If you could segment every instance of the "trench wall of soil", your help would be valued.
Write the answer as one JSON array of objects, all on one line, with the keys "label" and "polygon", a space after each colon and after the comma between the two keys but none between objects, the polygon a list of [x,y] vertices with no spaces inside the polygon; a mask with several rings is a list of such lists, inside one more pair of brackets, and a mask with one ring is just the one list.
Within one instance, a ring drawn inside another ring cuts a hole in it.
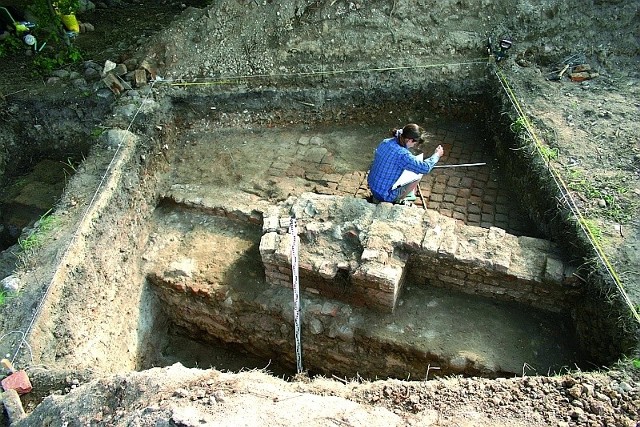
[{"label": "trench wall of soil", "polygon": [[[534,149],[532,140],[523,127],[514,126],[520,118],[512,103],[500,84],[498,77],[494,76],[491,85],[494,96],[494,104],[487,117],[487,121],[494,133],[494,141],[499,162],[509,179],[515,195],[528,212],[531,219],[544,235],[562,247],[569,260],[581,266],[577,274],[584,281],[585,297],[575,301],[571,311],[579,338],[590,357],[598,363],[607,364],[614,362],[623,354],[628,354],[640,345],[640,327],[630,316],[628,309],[609,274],[600,262],[587,262],[596,258],[595,248],[591,244],[567,204],[562,202],[564,198],[547,165]],[[534,118],[537,131],[542,132],[539,136],[550,146],[554,147],[554,132],[550,125]]]}]

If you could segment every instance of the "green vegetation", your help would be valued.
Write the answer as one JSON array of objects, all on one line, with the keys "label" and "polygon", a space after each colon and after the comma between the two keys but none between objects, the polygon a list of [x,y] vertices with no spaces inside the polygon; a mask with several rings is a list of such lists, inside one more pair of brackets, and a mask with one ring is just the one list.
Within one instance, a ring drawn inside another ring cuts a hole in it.
[{"label": "green vegetation", "polygon": [[600,227],[594,220],[588,219],[583,219],[579,221],[585,229],[588,230],[589,234],[598,242],[602,240],[603,233]]},{"label": "green vegetation", "polygon": [[69,15],[75,13],[79,8],[79,0],[57,0],[52,3],[52,6],[63,15]]},{"label": "green vegetation", "polygon": [[559,155],[559,152],[557,148],[552,148],[546,145],[540,143],[539,148],[540,152],[543,157],[548,161],[557,159]]},{"label": "green vegetation", "polygon": [[64,168],[65,174],[65,176],[68,172],[67,173],[67,168],[68,168],[75,173],[77,170],[75,165],[72,159],[68,157],[66,161],[61,163],[66,167]]},{"label": "green vegetation", "polygon": [[82,55],[79,49],[72,45],[70,45],[57,52],[47,53],[41,53],[36,56],[33,61],[34,64],[40,73],[46,74],[65,65],[78,62],[82,59]]},{"label": "green vegetation", "polygon": [[[34,47],[33,63],[38,74],[48,74],[53,70],[68,64],[76,63],[82,60],[82,55],[79,49],[72,44],[72,39],[66,31],[60,15],[73,13],[79,6],[79,0],[60,0],[56,2],[49,0],[35,0],[29,7],[29,12],[33,15],[37,25],[31,30],[31,34],[36,38],[37,42]],[[0,42],[0,58],[20,53],[20,52],[29,48],[17,35],[13,34]]]},{"label": "green vegetation", "polygon": [[40,218],[37,223],[37,229],[27,237],[23,239],[19,239],[18,243],[21,249],[26,252],[39,248],[43,243],[44,234],[53,228],[55,224],[55,220],[53,216],[51,216],[51,209],[44,214]]},{"label": "green vegetation", "polygon": [[520,117],[510,125],[510,129],[513,133],[518,134],[519,134],[526,129],[526,125],[524,117]]},{"label": "green vegetation", "polygon": [[106,128],[104,127],[95,127],[91,132],[91,137],[95,139],[99,138],[106,130]]},{"label": "green vegetation", "polygon": [[[520,138],[526,146],[531,140],[531,136],[528,130],[527,125],[527,120],[521,116],[510,125],[510,130]],[[546,161],[558,159],[559,153],[558,148],[552,148],[547,145],[541,143],[536,145],[540,153]],[[531,153],[535,152],[535,150]]]},{"label": "green vegetation", "polygon": [[638,201],[630,195],[629,187],[623,175],[617,175],[605,177],[585,177],[584,172],[575,169],[569,170],[568,181],[568,185],[569,189],[580,194],[583,200],[600,201],[604,201],[604,207],[602,202],[587,207],[587,211],[596,212],[595,209],[599,209],[597,212],[605,218],[609,219],[622,224],[627,223],[632,220],[640,205]]},{"label": "green vegetation", "polygon": [[23,47],[23,43],[17,37],[13,35],[10,35],[0,42],[0,58],[6,57],[14,54],[20,51]]}]

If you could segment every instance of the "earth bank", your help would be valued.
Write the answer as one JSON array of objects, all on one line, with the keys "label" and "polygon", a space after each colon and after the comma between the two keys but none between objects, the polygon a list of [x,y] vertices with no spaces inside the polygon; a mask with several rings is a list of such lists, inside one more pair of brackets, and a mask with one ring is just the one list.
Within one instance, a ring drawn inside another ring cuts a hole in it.
[{"label": "earth bank", "polygon": [[[23,257],[20,273],[21,295],[10,309],[23,315],[3,318],[4,331],[28,331],[32,309],[38,315],[21,366],[45,364],[53,377],[60,367],[94,371],[94,376],[137,369],[145,363],[136,356],[149,340],[145,316],[154,304],[136,284],[145,282],[135,264],[144,246],[145,226],[162,188],[161,172],[170,168],[168,152],[190,120],[210,114],[215,127],[231,127],[263,122],[282,127],[291,122],[362,120],[362,107],[372,103],[394,112],[399,99],[436,117],[465,109],[459,105],[502,92],[483,53],[487,33],[509,33],[518,47],[501,65],[536,125],[551,131],[547,144],[559,153],[558,160],[598,180],[621,176],[628,193],[612,193],[616,207],[632,206],[638,187],[636,126],[638,110],[624,99],[637,95],[637,71],[633,66],[638,47],[632,36],[638,3],[599,2],[587,12],[576,4],[485,2],[481,11],[463,2],[411,2],[360,4],[349,2],[291,2],[281,5],[219,1],[204,10],[190,9],[179,20],[132,56],[154,62],[162,79],[140,96],[90,97],[68,129],[80,130],[75,138],[60,138],[60,142],[86,141],[96,123],[83,120],[103,98],[114,103],[115,117],[102,120],[100,127],[133,130],[136,135],[122,131],[94,145],[91,157],[81,165],[56,209],[57,227],[47,235],[47,245]],[[334,409],[333,422],[361,424],[373,413],[392,424],[495,425],[515,419],[523,425],[635,425],[638,409],[637,372],[631,371],[514,379],[499,381],[454,378],[435,382],[387,382],[360,384],[322,380],[288,383],[266,377],[283,393],[291,388],[315,405],[315,392],[348,399],[319,404]],[[223,414],[238,405],[253,405],[245,391],[264,379],[259,373],[233,375],[175,367],[97,380],[66,396],[47,399],[22,425],[62,425],[66,422],[126,425],[133,422],[196,425],[201,418],[221,424]],[[609,300],[610,316],[595,316],[606,325],[595,328],[620,338],[591,339],[593,354],[609,362],[618,354],[634,355],[638,327],[629,316],[606,272],[599,266],[586,270],[598,285],[590,302],[595,313]],[[626,289],[637,305],[637,222],[605,216],[608,209],[585,197],[581,207],[595,214],[607,239],[606,249],[616,267],[624,266]],[[531,177],[515,175],[517,193],[531,198],[523,202],[552,239],[568,244],[567,252],[579,260],[590,255],[589,246],[571,231],[560,209],[554,208],[554,189],[533,193]],[[3,128],[6,151],[18,153],[13,142],[41,116],[51,118],[45,129],[60,127],[55,108],[27,118],[28,127],[16,125],[34,93],[10,96],[3,107],[4,121],[17,126]],[[565,80],[550,82],[544,78],[551,66],[574,52],[584,52],[602,76],[581,84]],[[493,127],[513,131],[519,117],[508,110],[491,114],[502,119]],[[171,83],[216,81],[227,77],[233,84],[194,88]],[[272,112],[256,94],[283,105],[288,98],[297,100],[282,112]],[[266,411],[268,425],[281,423],[286,414]],[[122,403],[120,407],[93,400],[96,392]],[[287,397],[270,390],[262,400],[277,402]],[[406,116],[390,115],[390,127],[409,120]],[[96,322],[89,325],[81,314],[88,310]],[[515,139],[528,149],[527,136],[517,135]],[[72,374],[60,390],[76,385]],[[603,152],[599,144],[613,144],[617,149]],[[33,137],[20,139],[32,142],[41,150],[41,141]],[[164,381],[168,381],[162,394],[152,392]],[[135,384],[150,390],[139,398]],[[206,405],[183,409],[187,401]],[[341,411],[348,411],[356,418],[340,418]],[[4,344],[12,353],[19,341]],[[495,104],[504,110],[510,104],[505,100]],[[362,406],[342,409],[353,400]],[[45,88],[45,93],[59,91],[55,86]],[[370,68],[401,68],[377,72]],[[504,167],[524,170],[516,163]],[[261,27],[266,37],[254,36]],[[370,70],[346,73],[342,70]]]}]

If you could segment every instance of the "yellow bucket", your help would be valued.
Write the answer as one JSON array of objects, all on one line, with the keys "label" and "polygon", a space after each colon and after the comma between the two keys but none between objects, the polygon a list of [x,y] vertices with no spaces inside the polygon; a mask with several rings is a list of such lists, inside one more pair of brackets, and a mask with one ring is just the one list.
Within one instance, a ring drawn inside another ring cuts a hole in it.
[{"label": "yellow bucket", "polygon": [[69,14],[71,15],[61,15],[61,19],[63,24],[67,30],[79,33],[80,31],[78,20],[74,14]]}]

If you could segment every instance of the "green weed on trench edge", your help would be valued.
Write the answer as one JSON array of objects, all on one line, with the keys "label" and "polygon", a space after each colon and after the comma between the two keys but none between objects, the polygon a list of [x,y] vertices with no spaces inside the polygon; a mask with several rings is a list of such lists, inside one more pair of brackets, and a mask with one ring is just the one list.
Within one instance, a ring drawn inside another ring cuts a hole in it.
[{"label": "green weed on trench edge", "polygon": [[[599,179],[586,178],[584,172],[577,170],[569,170],[568,177],[568,188],[578,193],[588,200],[603,200],[605,203],[605,207],[600,207],[597,212],[604,218],[615,221],[619,223],[626,223],[632,219],[640,206],[640,203],[635,199],[629,196],[630,192],[628,186],[621,177],[611,177]],[[596,212],[592,207],[592,214]]]},{"label": "green weed on trench edge", "polygon": [[579,219],[580,222],[584,228],[588,231],[595,241],[599,242],[602,241],[603,233],[601,228],[594,220],[588,219]]},{"label": "green weed on trench edge", "polygon": [[54,227],[55,223],[55,219],[51,215],[52,209],[43,214],[38,221],[36,230],[24,239],[19,239],[18,243],[21,249],[25,252],[29,251],[34,250],[42,246],[43,242],[44,233],[50,230]]}]

